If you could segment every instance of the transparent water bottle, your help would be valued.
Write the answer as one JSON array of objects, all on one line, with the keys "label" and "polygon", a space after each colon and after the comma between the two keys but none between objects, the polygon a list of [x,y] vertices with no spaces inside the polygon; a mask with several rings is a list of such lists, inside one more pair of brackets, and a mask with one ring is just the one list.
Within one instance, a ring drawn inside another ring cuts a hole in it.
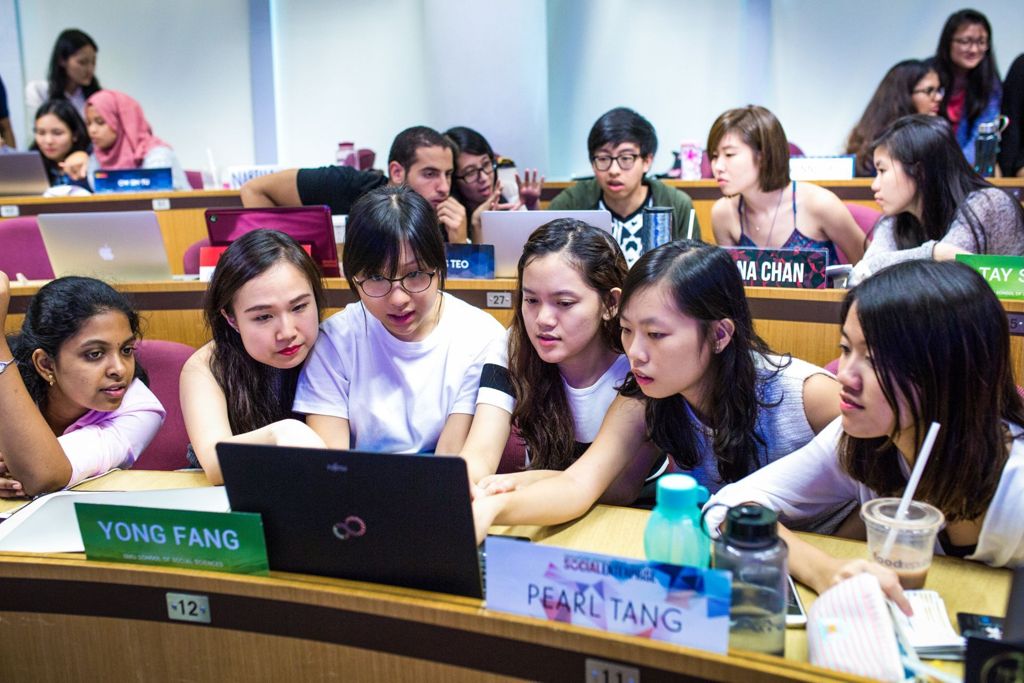
[{"label": "transparent water bottle", "polygon": [[978,134],[975,140],[975,170],[984,177],[993,177],[995,173],[995,168],[1001,133],[1008,123],[1008,118],[1003,115],[992,121],[979,124],[978,129]]},{"label": "transparent water bottle", "polygon": [[759,505],[742,505],[730,509],[726,516],[722,535],[715,541],[713,549],[713,562],[715,569],[732,571],[733,584],[730,617],[730,647],[782,656],[785,645],[785,626],[788,592],[787,545],[777,535],[777,514]]},{"label": "transparent water bottle", "polygon": [[683,474],[666,474],[657,480],[656,505],[652,511],[644,533],[644,546],[647,559],[651,561],[705,568],[709,565],[709,538],[701,529],[700,506],[707,501],[709,493],[705,487],[698,485],[693,477]]},{"label": "transparent water bottle", "polygon": [[341,166],[357,166],[354,142],[344,141],[338,143],[338,147],[336,153],[336,165]]}]

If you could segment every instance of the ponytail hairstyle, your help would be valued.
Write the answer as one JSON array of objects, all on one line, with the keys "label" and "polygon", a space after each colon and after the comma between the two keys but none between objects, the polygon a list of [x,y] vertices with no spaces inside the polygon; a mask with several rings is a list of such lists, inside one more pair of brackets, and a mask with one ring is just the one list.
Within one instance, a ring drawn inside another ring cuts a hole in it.
[{"label": "ponytail hairstyle", "polygon": [[[772,406],[763,402],[761,386],[771,377],[758,376],[754,354],[764,355],[767,365],[774,365],[766,357],[773,352],[755,331],[740,275],[732,258],[726,251],[716,246],[689,240],[676,240],[645,253],[629,271],[623,289],[619,310],[624,311],[633,296],[652,287],[664,286],[679,312],[698,321],[704,344],[713,345],[713,322],[730,319],[735,328],[731,341],[720,353],[712,354],[703,385],[708,387],[706,425],[713,433],[711,445],[717,461],[719,477],[726,482],[737,481],[756,469],[767,444],[756,430],[759,409]],[[698,425],[694,424],[684,396],[678,394],[660,399],[645,398],[647,430],[656,446],[671,454],[681,469],[694,469],[702,460],[697,441]],[[644,396],[631,373],[621,391],[624,395],[638,397]],[[776,374],[788,364],[788,359],[771,371]],[[696,359],[680,358],[679,363],[692,362]]]},{"label": "ponytail hairstyle", "polygon": [[245,234],[230,245],[219,260],[204,300],[204,317],[215,344],[210,359],[210,371],[225,394],[230,426],[233,434],[245,433],[292,416],[292,408],[301,365],[284,371],[254,360],[245,349],[240,334],[228,323],[222,311],[234,316],[233,299],[242,286],[281,262],[290,263],[304,274],[310,285],[320,318],[327,303],[319,271],[311,256],[291,237],[276,230],[258,229]]},{"label": "ponytail hairstyle", "polygon": [[611,315],[600,324],[599,335],[606,348],[622,354],[620,329],[611,290],[622,287],[627,271],[625,259],[618,245],[610,234],[579,220],[563,218],[551,221],[533,232],[526,243],[518,265],[518,287],[514,301],[514,315],[509,334],[508,368],[516,403],[512,417],[529,449],[531,469],[565,469],[575,460],[575,421],[557,364],[545,362],[537,355],[524,321],[522,281],[525,268],[537,259],[552,254],[560,254],[572,265],[585,283],[598,294]]},{"label": "ponytail hairstyle", "polygon": [[[948,522],[978,519],[988,509],[1008,459],[1010,443],[1005,421],[1024,426],[1024,404],[1016,389],[1010,357],[1010,340],[1007,318],[992,289],[979,274],[963,263],[919,260],[891,265],[849,291],[842,305],[840,323],[845,325],[854,305],[882,392],[895,415],[908,414],[913,423],[915,451],[919,448],[932,421],[942,424],[914,497],[942,510]],[[900,429],[898,419],[889,435],[864,439],[842,434],[838,449],[841,466],[851,477],[882,496],[901,496],[907,481],[900,468],[895,440]]]}]

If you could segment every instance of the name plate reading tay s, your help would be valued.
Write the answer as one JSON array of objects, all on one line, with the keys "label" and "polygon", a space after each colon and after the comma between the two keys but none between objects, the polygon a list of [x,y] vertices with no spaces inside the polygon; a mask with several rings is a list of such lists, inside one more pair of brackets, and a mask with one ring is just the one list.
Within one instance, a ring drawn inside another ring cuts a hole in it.
[{"label": "name plate reading tay s", "polygon": [[237,573],[267,575],[269,571],[261,516],[254,513],[224,513],[84,503],[74,504],[83,543],[88,560],[123,562]]},{"label": "name plate reading tay s", "polygon": [[731,593],[731,573],[726,571],[677,566],[576,551],[489,536],[486,542],[486,609],[516,613],[545,620],[572,624],[620,634],[665,641],[684,646],[725,654],[728,648]]},{"label": "name plate reading tay s", "polygon": [[1000,299],[1024,299],[1024,257],[1018,256],[992,255],[958,254],[956,260],[965,263],[977,271],[989,284]]}]

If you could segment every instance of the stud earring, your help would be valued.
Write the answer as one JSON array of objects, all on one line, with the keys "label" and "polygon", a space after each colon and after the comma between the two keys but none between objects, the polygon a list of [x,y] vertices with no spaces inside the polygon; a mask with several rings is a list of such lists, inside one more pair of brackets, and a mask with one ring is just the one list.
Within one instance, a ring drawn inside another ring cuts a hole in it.
[{"label": "stud earring", "polygon": [[53,374],[50,374],[48,378],[48,382],[51,387],[55,384],[55,378]]}]

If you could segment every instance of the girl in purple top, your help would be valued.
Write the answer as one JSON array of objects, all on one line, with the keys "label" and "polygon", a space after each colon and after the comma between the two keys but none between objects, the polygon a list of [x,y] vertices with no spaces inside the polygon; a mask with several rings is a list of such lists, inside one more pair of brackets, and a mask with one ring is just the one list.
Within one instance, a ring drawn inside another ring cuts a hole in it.
[{"label": "girl in purple top", "polygon": [[707,147],[714,176],[724,196],[713,205],[711,217],[715,241],[721,246],[741,246],[778,249],[820,249],[828,252],[830,265],[838,262],[836,248],[840,248],[850,263],[858,263],[866,246],[865,236],[848,210],[835,194],[814,184],[791,181],[789,173],[789,144],[781,124],[771,112],[761,106],[751,106],[727,111],[718,117],[709,134]]},{"label": "girl in purple top", "polygon": [[[135,364],[134,351],[140,336],[139,317],[123,296],[98,279],[66,276],[43,286],[30,302],[20,333],[9,338],[0,337],[0,414],[5,418],[0,434],[0,497],[32,496],[66,487],[117,467],[130,467],[159,430],[165,416],[164,408],[141,380],[143,370]],[[5,322],[10,298],[10,286],[7,276],[0,271],[0,327]]]}]

